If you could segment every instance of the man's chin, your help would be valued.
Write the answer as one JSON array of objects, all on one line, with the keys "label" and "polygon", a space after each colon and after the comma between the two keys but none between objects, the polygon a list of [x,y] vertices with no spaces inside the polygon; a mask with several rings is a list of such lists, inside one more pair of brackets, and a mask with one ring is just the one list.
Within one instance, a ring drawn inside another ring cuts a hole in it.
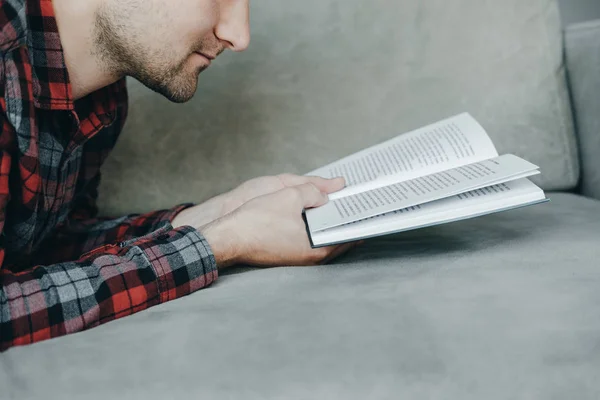
[{"label": "man's chin", "polygon": [[198,79],[197,78],[192,82],[185,84],[174,85],[163,87],[159,90],[155,90],[162,95],[170,101],[174,103],[184,103],[190,101],[194,96],[196,92]]},{"label": "man's chin", "polygon": [[196,89],[190,91],[184,91],[180,90],[174,91],[170,91],[158,92],[161,94],[171,102],[180,104],[185,103],[191,100],[195,96]]},{"label": "man's chin", "polygon": [[145,86],[168,99],[170,101],[176,103],[184,103],[190,101],[194,96],[196,92],[198,84],[198,76],[201,71],[197,74],[184,78],[180,76],[166,83],[147,82],[141,81]]}]

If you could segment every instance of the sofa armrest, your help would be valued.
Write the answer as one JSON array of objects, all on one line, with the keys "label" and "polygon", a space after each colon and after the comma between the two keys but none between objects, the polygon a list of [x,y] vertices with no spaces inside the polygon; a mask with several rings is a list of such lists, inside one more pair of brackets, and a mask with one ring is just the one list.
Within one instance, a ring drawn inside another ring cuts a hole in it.
[{"label": "sofa armrest", "polygon": [[600,19],[589,22],[575,24],[568,27],[565,33],[566,61],[577,127],[580,149],[582,172],[581,191],[584,195],[600,199]]}]

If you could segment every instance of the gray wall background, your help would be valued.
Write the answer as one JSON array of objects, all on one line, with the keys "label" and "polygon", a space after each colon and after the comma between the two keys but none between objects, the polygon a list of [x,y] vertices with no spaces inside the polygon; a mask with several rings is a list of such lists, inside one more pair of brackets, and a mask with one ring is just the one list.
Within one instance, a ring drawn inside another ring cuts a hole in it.
[{"label": "gray wall background", "polygon": [[581,22],[598,18],[600,18],[600,0],[560,0],[561,12],[563,19],[565,25],[576,22]]}]

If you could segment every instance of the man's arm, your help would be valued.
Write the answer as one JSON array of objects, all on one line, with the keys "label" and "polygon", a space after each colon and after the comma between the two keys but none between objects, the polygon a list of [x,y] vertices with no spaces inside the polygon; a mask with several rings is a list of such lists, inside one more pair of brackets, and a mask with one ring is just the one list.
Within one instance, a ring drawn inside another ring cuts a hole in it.
[{"label": "man's arm", "polygon": [[[34,256],[35,264],[50,264],[75,260],[83,255],[105,245],[115,244],[147,235],[169,224],[186,209],[191,208],[194,204],[183,204],[170,209],[155,211],[143,214],[132,214],[120,217],[97,217],[98,212],[97,203],[100,172],[86,185],[86,190],[75,198],[70,214],[66,221],[57,227],[51,235],[42,243]],[[220,195],[195,208],[197,215],[197,219],[204,224],[211,222],[221,216],[222,201]]]},{"label": "man's arm", "polygon": [[[42,264],[12,272],[10,266],[3,265],[4,249],[0,248],[0,351],[16,345],[26,344],[86,329],[188,294],[212,283],[217,277],[217,264],[221,268],[238,262],[264,266],[315,264],[340,254],[351,247],[347,245],[315,250],[310,248],[301,216],[303,208],[317,206],[328,200],[323,191],[337,191],[344,182],[286,175],[277,177],[260,178],[248,182],[226,196],[219,196],[199,206],[191,208],[184,206],[169,210],[114,219],[95,219],[95,188],[80,200],[70,219],[44,247],[49,250],[45,256],[41,251],[37,258],[53,257],[64,262]],[[10,155],[2,152],[0,176],[0,233],[3,229],[8,198],[8,177],[10,170]],[[175,228],[169,223],[174,218]]]},{"label": "man's arm", "polygon": [[[188,294],[213,282],[217,277],[217,263],[221,268],[238,262],[261,266],[318,264],[350,249],[352,244],[319,249],[310,248],[301,214],[303,209],[323,205],[328,197],[313,184],[308,183],[255,198],[228,214],[203,227],[202,232],[186,224],[173,229],[169,224],[146,236],[100,247],[73,262],[36,266],[15,274],[5,267],[0,269],[0,351],[16,345],[27,344],[83,330]],[[4,222],[4,209],[0,213],[0,229]],[[0,249],[0,260],[4,255],[4,249]]]},{"label": "man's arm", "polygon": [[87,190],[75,199],[73,209],[66,221],[56,228],[55,232],[42,244],[35,258],[36,263],[43,264],[74,260],[102,245],[121,242],[146,235],[170,223],[175,227],[189,225],[201,230],[213,222],[236,210],[246,203],[256,198],[272,194],[284,189],[306,184],[311,184],[324,193],[332,193],[345,187],[343,178],[331,179],[285,174],[255,178],[245,182],[230,192],[214,197],[200,205],[186,204],[180,205],[171,209],[156,211],[144,214],[133,214],[119,218],[97,217],[98,212],[97,203],[100,172],[86,185]]}]

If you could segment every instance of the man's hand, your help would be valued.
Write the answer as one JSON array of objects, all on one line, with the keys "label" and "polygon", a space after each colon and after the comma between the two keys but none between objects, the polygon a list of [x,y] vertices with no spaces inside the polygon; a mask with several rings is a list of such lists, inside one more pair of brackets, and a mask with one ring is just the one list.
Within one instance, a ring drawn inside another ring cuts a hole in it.
[{"label": "man's hand", "polygon": [[345,186],[344,178],[326,179],[319,177],[311,177],[288,174],[281,174],[281,175],[256,178],[246,182],[230,192],[217,196],[199,205],[187,209],[178,214],[171,224],[176,228],[180,226],[187,225],[200,229],[212,222],[230,213],[252,199],[279,191],[283,189],[308,183],[315,185],[319,190],[325,193],[332,193],[340,190]]},{"label": "man's hand", "polygon": [[[284,188],[268,195],[259,196],[247,202],[237,209],[203,228],[202,233],[212,248],[220,268],[238,263],[259,266],[300,265],[313,265],[323,263],[345,252],[357,244],[353,243],[317,249],[311,249],[302,215],[303,209],[321,206],[328,201],[328,196],[322,189],[332,192],[344,185],[320,182],[320,188],[312,182]],[[286,186],[283,182],[280,187]]]},{"label": "man's hand", "polygon": [[290,174],[280,174],[282,175],[261,177],[247,181],[235,189],[225,195],[223,202],[222,216],[227,214],[241,206],[252,199],[279,191],[283,189],[310,183],[322,192],[329,194],[340,190],[344,188],[345,182],[344,178],[327,179],[313,176],[301,176]]}]

